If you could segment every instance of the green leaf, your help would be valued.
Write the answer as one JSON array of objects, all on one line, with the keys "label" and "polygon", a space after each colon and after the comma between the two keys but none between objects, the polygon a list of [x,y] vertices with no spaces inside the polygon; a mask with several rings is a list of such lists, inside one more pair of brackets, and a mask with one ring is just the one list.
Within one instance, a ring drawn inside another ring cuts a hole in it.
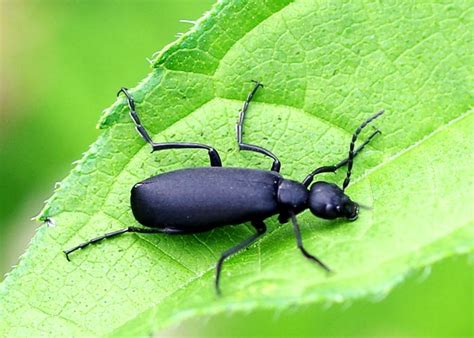
[{"label": "green leaf", "polygon": [[[102,134],[52,196],[40,217],[53,219],[55,227],[41,226],[18,266],[7,277],[0,287],[0,336],[146,334],[194,315],[209,315],[223,311],[251,310],[257,307],[276,308],[315,302],[342,302],[354,298],[383,295],[409,273],[447,256],[474,250],[473,215],[469,201],[473,200],[472,86],[472,54],[473,9],[468,2],[373,3],[369,2],[261,1],[220,1],[191,31],[157,55],[152,73],[132,91],[142,120],[157,141],[192,141],[212,144],[219,150],[225,165],[270,168],[269,160],[257,154],[238,152],[235,139],[235,125],[241,103],[252,86],[249,80],[258,79],[265,84],[250,108],[244,136],[247,141],[269,148],[282,159],[282,175],[299,181],[316,166],[333,164],[346,155],[352,132],[368,116],[383,107],[387,113],[375,123],[383,132],[356,161],[349,195],[355,200],[374,208],[363,212],[355,223],[319,220],[306,211],[299,216],[306,247],[338,272],[329,278],[297,252],[291,227],[277,224],[276,217],[269,220],[270,233],[250,249],[225,262],[222,286],[225,296],[217,298],[213,287],[214,265],[220,253],[250,234],[249,226],[227,227],[198,235],[180,236],[128,234],[76,253],[68,263],[61,251],[102,233],[136,224],[129,208],[129,189],[135,183],[154,174],[183,167],[208,165],[205,151],[169,151],[154,154],[133,129],[123,97],[108,110],[101,121]],[[320,178],[340,183],[345,172]]]}]

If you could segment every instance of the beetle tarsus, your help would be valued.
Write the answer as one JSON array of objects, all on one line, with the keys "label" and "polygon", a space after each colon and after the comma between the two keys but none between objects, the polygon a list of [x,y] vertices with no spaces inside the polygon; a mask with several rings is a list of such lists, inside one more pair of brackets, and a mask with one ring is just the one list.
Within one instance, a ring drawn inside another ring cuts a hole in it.
[{"label": "beetle tarsus", "polygon": [[65,255],[68,262],[70,262],[71,261],[69,257],[69,250],[64,250],[63,252]]}]

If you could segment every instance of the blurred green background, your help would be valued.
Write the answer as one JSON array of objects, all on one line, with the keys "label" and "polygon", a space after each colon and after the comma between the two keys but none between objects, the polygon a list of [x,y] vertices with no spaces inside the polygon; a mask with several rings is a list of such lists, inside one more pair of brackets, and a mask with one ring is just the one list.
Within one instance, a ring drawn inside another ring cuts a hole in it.
[{"label": "blurred green background", "polygon": [[[191,26],[187,23],[179,23],[180,19],[195,20],[211,7],[212,0],[159,0],[151,1],[99,0],[92,1],[40,0],[0,0],[0,251],[0,279],[18,260],[19,255],[24,251],[38,224],[29,220],[41,209],[44,200],[51,195],[55,183],[64,177],[99,133],[95,127],[102,110],[114,102],[116,90],[122,86],[135,86],[149,71],[150,66],[146,59],[160,48],[174,40],[177,33],[185,31]],[[277,313],[269,310],[248,314],[224,314],[208,320],[190,320],[179,327],[167,330],[162,336],[191,337],[249,336],[260,337],[265,335],[310,337],[319,336],[474,336],[474,304],[472,257],[459,257],[446,260],[435,265],[431,273],[418,273],[399,286],[386,299],[374,301],[363,300],[348,304],[326,307],[318,305],[291,308]]]}]

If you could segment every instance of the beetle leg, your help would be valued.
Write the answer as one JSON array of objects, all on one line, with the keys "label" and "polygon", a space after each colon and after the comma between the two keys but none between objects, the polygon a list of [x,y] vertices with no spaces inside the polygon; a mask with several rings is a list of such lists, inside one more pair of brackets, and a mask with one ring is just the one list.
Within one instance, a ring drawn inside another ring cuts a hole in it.
[{"label": "beetle leg", "polygon": [[140,135],[147,143],[152,144],[153,142],[147,131],[144,126],[143,126],[139,117],[136,111],[135,101],[128,91],[128,89],[124,87],[122,87],[117,94],[117,97],[121,93],[123,93],[126,97],[130,112],[130,116],[132,119],[135,125],[135,127],[137,131]]},{"label": "beetle leg", "polygon": [[70,261],[69,255],[73,252],[77,250],[82,249],[88,246],[88,245],[96,243],[102,240],[120,235],[128,232],[143,233],[171,233],[165,229],[157,228],[144,228],[132,227],[128,227],[122,229],[107,233],[103,235],[90,240],[86,242],[80,244],[72,248],[63,251],[66,256],[66,260]]},{"label": "beetle leg", "polygon": [[331,270],[328,266],[321,261],[321,260],[307,252],[303,245],[300,230],[295,214],[292,212],[290,213],[294,231],[297,242],[297,246],[305,257],[313,261],[329,273]]},{"label": "beetle leg", "polygon": [[122,87],[117,94],[123,93],[126,97],[130,111],[130,115],[135,125],[136,130],[145,141],[150,144],[152,148],[152,152],[161,150],[170,149],[190,148],[195,149],[207,149],[209,157],[211,166],[217,166],[221,167],[222,165],[220,157],[217,151],[212,147],[204,144],[183,142],[159,143],[154,143],[148,132],[142,124],[140,119],[136,111],[136,107],[135,102],[133,98],[129,93],[127,88]]},{"label": "beetle leg", "polygon": [[243,249],[247,247],[253,243],[266,232],[267,229],[265,223],[262,221],[252,221],[251,224],[255,228],[257,232],[245,240],[233,247],[223,252],[216,265],[216,269],[215,286],[217,294],[219,295],[221,294],[220,285],[220,277],[223,263],[225,259]]},{"label": "beetle leg", "polygon": [[237,135],[237,140],[240,150],[252,151],[263,154],[273,159],[273,162],[271,170],[276,172],[280,171],[281,164],[277,157],[273,153],[266,149],[262,147],[250,144],[244,143],[242,140],[243,125],[244,119],[250,103],[259,87],[264,87],[261,83],[257,81],[253,81],[255,85],[251,92],[248,94],[247,98],[244,102],[243,106],[240,112],[239,118],[236,129]]},{"label": "beetle leg", "polygon": [[210,165],[213,166],[222,167],[222,163],[219,155],[216,149],[210,146],[203,144],[196,143],[178,142],[174,142],[172,143],[151,143],[153,149],[152,152],[161,150],[170,149],[181,149],[185,148],[192,149],[204,149],[208,150],[208,153],[210,161]]}]

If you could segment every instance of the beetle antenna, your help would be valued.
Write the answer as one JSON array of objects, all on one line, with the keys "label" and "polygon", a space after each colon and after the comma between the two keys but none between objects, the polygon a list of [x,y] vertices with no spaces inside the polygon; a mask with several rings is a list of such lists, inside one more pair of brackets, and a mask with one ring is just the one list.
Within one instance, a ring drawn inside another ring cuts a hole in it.
[{"label": "beetle antenna", "polygon": [[354,151],[355,145],[355,143],[359,135],[364,128],[371,122],[380,116],[384,113],[384,110],[381,110],[366,120],[357,128],[352,137],[352,141],[351,141],[349,149],[349,153],[347,161],[347,174],[342,186],[342,190],[344,191],[350,183],[350,179],[352,171],[353,164],[353,160],[356,152]]}]

